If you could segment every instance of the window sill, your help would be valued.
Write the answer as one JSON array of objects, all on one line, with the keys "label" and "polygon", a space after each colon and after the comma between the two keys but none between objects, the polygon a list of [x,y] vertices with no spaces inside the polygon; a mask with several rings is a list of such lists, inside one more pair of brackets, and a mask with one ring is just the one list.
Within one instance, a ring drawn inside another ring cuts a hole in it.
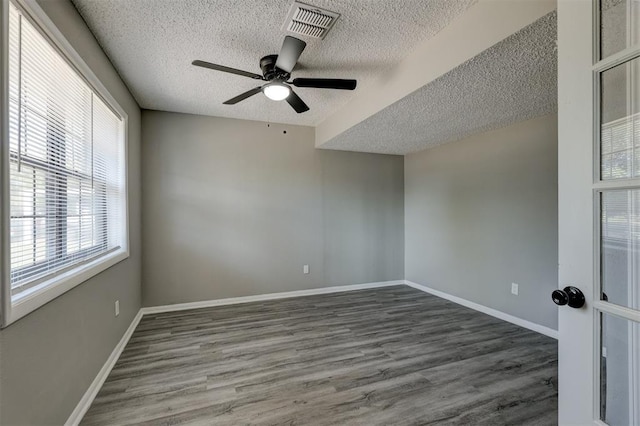
[{"label": "window sill", "polygon": [[98,258],[93,261],[58,275],[47,280],[32,288],[28,289],[12,298],[9,312],[2,326],[4,328],[61,295],[105,270],[129,257],[129,252],[124,249],[120,249]]}]

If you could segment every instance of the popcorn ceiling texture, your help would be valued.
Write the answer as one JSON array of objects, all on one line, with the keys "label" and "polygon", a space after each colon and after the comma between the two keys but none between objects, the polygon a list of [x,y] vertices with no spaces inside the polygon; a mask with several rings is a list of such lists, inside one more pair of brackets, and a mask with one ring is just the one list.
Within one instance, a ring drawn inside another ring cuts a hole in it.
[{"label": "popcorn ceiling texture", "polygon": [[357,78],[359,87],[354,92],[303,88],[294,89],[310,107],[310,111],[297,115],[286,102],[274,102],[259,94],[234,106],[221,105],[224,101],[259,85],[255,80],[191,66],[191,61],[198,59],[259,73],[259,58],[278,52],[286,33],[280,30],[293,0],[180,0],[170,1],[148,0],[72,0],[142,108],[304,125],[315,125],[369,86],[387,69],[397,63],[422,41],[433,36],[469,7],[475,0],[413,0],[391,1],[353,0],[307,0],[313,5],[340,13],[341,17],[324,40],[306,39],[308,45],[292,77]]},{"label": "popcorn ceiling texture", "polygon": [[447,73],[325,143],[320,148],[393,154],[406,154],[464,138],[475,133],[491,130],[557,111],[557,86],[556,13],[552,12]]}]

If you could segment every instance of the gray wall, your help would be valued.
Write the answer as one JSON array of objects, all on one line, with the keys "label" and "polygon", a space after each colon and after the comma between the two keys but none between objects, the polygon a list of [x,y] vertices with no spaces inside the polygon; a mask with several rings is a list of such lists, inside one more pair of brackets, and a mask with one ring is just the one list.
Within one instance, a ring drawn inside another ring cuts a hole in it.
[{"label": "gray wall", "polygon": [[[142,120],[143,148],[143,306],[150,306],[371,282],[403,279],[403,218],[403,157],[397,156],[315,150],[313,128],[220,118],[143,110]],[[303,264],[309,264],[311,273],[303,276]]]},{"label": "gray wall", "polygon": [[[38,2],[65,36],[129,115],[129,178],[130,258],[116,265],[38,309],[0,332],[0,425],[26,424],[63,424],[73,410],[131,322],[141,305],[140,176],[140,109],[69,0],[43,1]],[[120,300],[120,316],[114,317],[114,302]]]},{"label": "gray wall", "polygon": [[[555,114],[531,120],[410,155],[405,157],[405,273],[406,279],[480,304],[553,329],[557,329],[557,309],[550,299],[550,292],[557,287],[557,120]],[[519,283],[519,296],[510,295],[511,282]]]}]

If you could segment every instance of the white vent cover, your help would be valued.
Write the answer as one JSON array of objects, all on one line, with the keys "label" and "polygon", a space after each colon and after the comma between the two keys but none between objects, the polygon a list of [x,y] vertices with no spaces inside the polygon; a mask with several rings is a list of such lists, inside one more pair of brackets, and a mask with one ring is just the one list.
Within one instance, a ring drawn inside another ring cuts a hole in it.
[{"label": "white vent cover", "polygon": [[282,30],[291,33],[304,36],[323,39],[332,27],[340,15],[334,12],[318,8],[313,6],[298,2],[294,2],[290,10],[283,26]]}]

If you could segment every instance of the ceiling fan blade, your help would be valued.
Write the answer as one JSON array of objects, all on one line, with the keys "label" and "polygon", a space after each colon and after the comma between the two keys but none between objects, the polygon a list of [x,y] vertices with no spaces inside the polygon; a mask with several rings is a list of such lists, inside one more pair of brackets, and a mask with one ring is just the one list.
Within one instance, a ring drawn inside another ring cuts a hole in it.
[{"label": "ceiling fan blade", "polygon": [[254,95],[261,92],[262,91],[262,87],[257,87],[255,88],[250,90],[239,95],[224,102],[223,104],[228,105],[233,105]]},{"label": "ceiling fan blade", "polygon": [[281,70],[291,73],[293,70],[301,54],[306,47],[306,43],[303,41],[294,37],[286,36],[277,59],[275,66]]},{"label": "ceiling fan blade", "polygon": [[229,73],[243,76],[255,79],[263,80],[263,76],[258,74],[245,71],[237,69],[215,64],[203,61],[197,60],[192,61],[192,65]]},{"label": "ceiling fan blade", "polygon": [[304,87],[319,88],[330,89],[353,90],[356,88],[357,82],[356,80],[348,79],[334,79],[312,78],[295,78],[292,82],[293,85],[297,87]]},{"label": "ceiling fan blade", "polygon": [[302,113],[309,110],[309,108],[305,103],[295,92],[291,91],[290,95],[286,98],[286,100],[293,109],[298,113]]}]

